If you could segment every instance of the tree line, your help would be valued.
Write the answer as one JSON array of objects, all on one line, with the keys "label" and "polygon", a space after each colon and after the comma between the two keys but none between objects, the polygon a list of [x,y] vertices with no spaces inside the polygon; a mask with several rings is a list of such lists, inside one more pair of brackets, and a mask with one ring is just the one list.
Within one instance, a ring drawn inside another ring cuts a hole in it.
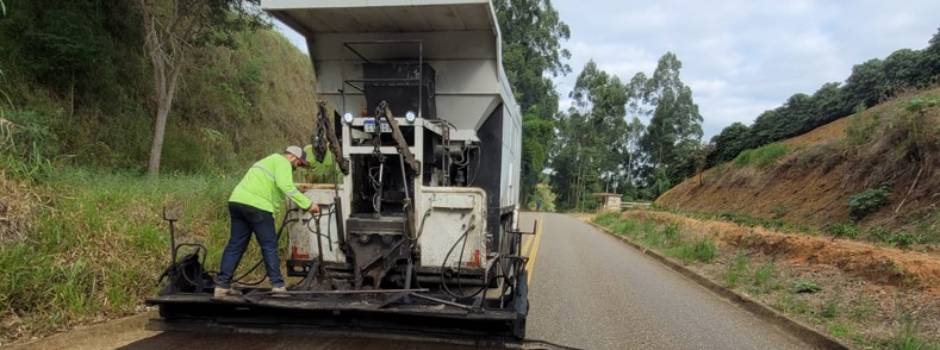
[{"label": "tree line", "polygon": [[[692,89],[680,80],[681,62],[675,54],[668,52],[660,58],[653,74],[648,77],[642,72],[636,73],[628,83],[598,68],[594,61],[589,61],[578,76],[570,96],[574,105],[557,116],[557,146],[552,149],[549,179],[562,208],[588,208],[595,205],[591,193],[610,192],[623,194],[629,199],[653,199],[676,183],[694,174],[702,136],[702,117],[692,97]],[[650,118],[646,125],[640,119]]]},{"label": "tree line", "polygon": [[[551,78],[570,73],[572,69],[566,62],[571,55],[560,43],[570,37],[570,29],[560,18],[549,0],[495,0],[494,4],[503,36],[503,63],[523,114],[523,139],[522,194],[545,193],[544,189],[536,192],[536,184],[550,182],[561,208],[573,207],[590,198],[590,192],[620,191],[634,197],[651,198],[692,173],[695,153],[700,143],[702,118],[692,99],[692,90],[679,79],[680,61],[673,53],[664,54],[651,78],[640,72],[627,82],[598,68],[593,61],[588,63],[579,74],[575,88],[569,95],[576,104],[569,109],[559,113],[559,97]],[[640,117],[650,118],[650,125],[643,125]]]},{"label": "tree line", "polygon": [[854,66],[850,75],[843,83],[833,82],[825,83],[812,95],[797,93],[790,97],[781,106],[761,113],[750,126],[739,123],[733,123],[711,139],[711,150],[706,157],[706,166],[710,167],[735,158],[741,151],[758,147],[807,132],[815,128],[869,107],[906,91],[921,89],[937,84],[940,77],[940,29],[929,41],[929,46],[923,50],[899,49],[884,59],[875,58]]},{"label": "tree line", "polygon": [[571,54],[560,44],[570,37],[570,29],[561,19],[549,0],[496,0],[495,5],[503,36],[504,65],[523,113],[523,148],[522,193],[537,196],[546,190],[535,191],[537,183],[550,184],[558,208],[589,208],[594,202],[590,194],[598,192],[617,192],[629,199],[654,199],[673,186],[700,171],[736,157],[740,152],[800,134],[906,91],[924,88],[936,84],[940,75],[940,32],[933,36],[924,50],[900,49],[884,59],[873,59],[855,66],[844,83],[825,83],[812,95],[800,93],[790,96],[782,106],[761,113],[751,125],[733,123],[706,143],[702,143],[702,117],[692,97],[692,90],[680,80],[681,60],[669,51],[661,57],[651,77],[639,72],[628,81],[601,70],[592,60],[582,69],[569,96],[573,102],[571,108],[559,112],[559,96],[550,78],[571,73],[571,68],[566,62]]},{"label": "tree line", "polygon": [[57,163],[157,173],[162,169],[173,172],[227,171],[241,167],[242,162],[287,141],[301,142],[309,136],[299,122],[308,121],[313,109],[312,76],[296,72],[309,72],[310,60],[275,31],[258,7],[258,0],[147,0],[125,1],[93,0],[0,0],[0,119],[15,125],[17,149],[13,158],[51,160]]}]

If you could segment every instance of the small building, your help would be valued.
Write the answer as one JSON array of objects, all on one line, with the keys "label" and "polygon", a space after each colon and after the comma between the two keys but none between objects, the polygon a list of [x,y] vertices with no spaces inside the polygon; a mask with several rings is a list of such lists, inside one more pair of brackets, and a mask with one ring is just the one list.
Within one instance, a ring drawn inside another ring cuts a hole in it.
[{"label": "small building", "polygon": [[592,196],[596,198],[599,202],[598,211],[620,210],[621,206],[621,195],[616,193],[593,193]]}]

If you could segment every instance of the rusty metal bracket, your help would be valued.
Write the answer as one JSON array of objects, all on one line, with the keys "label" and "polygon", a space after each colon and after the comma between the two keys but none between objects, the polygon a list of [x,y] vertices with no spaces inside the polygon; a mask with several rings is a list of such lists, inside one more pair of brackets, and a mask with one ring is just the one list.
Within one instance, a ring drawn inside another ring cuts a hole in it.
[{"label": "rusty metal bracket", "polygon": [[[336,130],[333,123],[329,122],[328,113],[325,101],[319,101],[317,108],[317,119],[311,141],[312,146],[315,157],[318,162],[322,162],[325,158],[327,147],[329,147],[329,151],[333,153],[333,161],[339,168],[344,175],[349,175],[349,166],[348,161],[344,158],[341,144],[336,135]],[[339,114],[334,111],[334,120]]]},{"label": "rusty metal bracket", "polygon": [[[403,163],[408,165],[411,170],[411,172],[406,180],[406,185],[413,180],[416,175],[420,173],[420,164],[408,147],[407,143],[397,121],[388,106],[388,102],[383,100],[377,107],[375,113],[375,117],[377,128],[383,117],[388,123],[392,132],[392,136],[395,141],[395,146]],[[414,225],[414,213],[413,206],[407,202],[406,213],[405,231],[410,240],[415,238]],[[375,137],[377,141],[381,133],[377,133]]]},{"label": "rusty metal bracket", "polygon": [[376,110],[376,114],[375,118],[377,121],[383,118],[388,122],[392,132],[392,136],[396,143],[396,148],[400,155],[404,157],[404,161],[411,169],[414,173],[418,173],[420,169],[420,164],[408,147],[407,143],[399,126],[386,101],[382,101],[378,106]]}]

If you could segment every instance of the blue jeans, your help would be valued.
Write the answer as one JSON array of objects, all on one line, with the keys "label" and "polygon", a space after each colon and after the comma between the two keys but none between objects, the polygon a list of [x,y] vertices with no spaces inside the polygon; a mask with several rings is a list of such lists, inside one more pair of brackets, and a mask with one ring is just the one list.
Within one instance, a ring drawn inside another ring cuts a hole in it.
[{"label": "blue jeans", "polygon": [[231,220],[231,235],[223,253],[220,269],[216,283],[218,287],[230,288],[235,271],[248,245],[253,231],[261,248],[261,252],[268,277],[273,287],[284,287],[284,281],[280,269],[280,263],[277,250],[277,236],[272,213],[242,204],[230,202],[228,206]]}]

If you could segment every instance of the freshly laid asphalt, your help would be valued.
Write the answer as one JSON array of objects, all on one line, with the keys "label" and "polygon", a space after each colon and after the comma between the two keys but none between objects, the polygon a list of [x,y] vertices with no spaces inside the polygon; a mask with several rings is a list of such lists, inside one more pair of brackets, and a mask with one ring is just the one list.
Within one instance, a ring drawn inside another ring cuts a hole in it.
[{"label": "freshly laid asphalt", "polygon": [[522,216],[523,222],[531,222],[534,217],[542,216],[543,234],[529,290],[531,307],[527,329],[527,337],[588,349],[806,349],[812,347],[756,317],[615,238],[569,216],[558,214],[528,214]]},{"label": "freshly laid asphalt", "polygon": [[[527,214],[521,216],[522,229],[530,229],[533,220],[540,219],[540,235],[534,240],[527,240],[526,248],[532,245],[530,264],[530,313],[528,319],[527,338],[586,349],[807,349],[811,346],[738,307],[615,238],[569,216],[558,214]],[[260,334],[233,334],[178,332],[155,332],[136,328],[105,336],[75,336],[69,340],[47,343],[39,342],[25,348],[126,349],[165,349],[176,348],[199,349],[452,349],[457,347],[441,344],[353,338]]]}]

